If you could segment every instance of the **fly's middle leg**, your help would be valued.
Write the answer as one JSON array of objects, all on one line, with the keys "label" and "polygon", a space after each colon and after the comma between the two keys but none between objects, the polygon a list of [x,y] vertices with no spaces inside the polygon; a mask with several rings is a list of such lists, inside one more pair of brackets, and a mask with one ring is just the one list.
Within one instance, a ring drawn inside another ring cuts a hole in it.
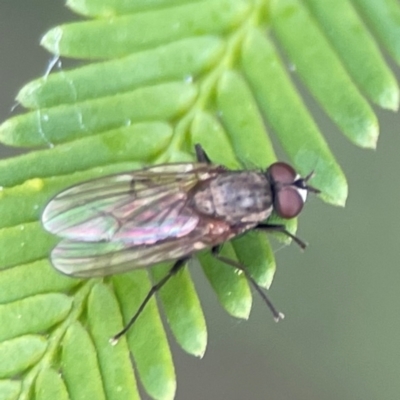
[{"label": "fly's middle leg", "polygon": [[196,144],[195,147],[196,157],[198,162],[202,163],[211,164],[211,161],[200,144]]},{"label": "fly's middle leg", "polygon": [[249,281],[259,294],[270,310],[276,322],[284,318],[284,314],[278,311],[270,300],[248,271],[245,265],[242,264],[235,260],[232,260],[219,254],[220,252],[221,246],[216,246],[211,249],[212,255],[218,260],[236,269],[238,269],[244,273],[248,281]]}]

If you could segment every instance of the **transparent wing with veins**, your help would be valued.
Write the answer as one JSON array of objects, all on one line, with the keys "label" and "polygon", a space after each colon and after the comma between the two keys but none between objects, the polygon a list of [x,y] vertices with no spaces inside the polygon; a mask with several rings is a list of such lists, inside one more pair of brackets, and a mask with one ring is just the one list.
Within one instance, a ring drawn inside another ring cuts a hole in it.
[{"label": "transparent wing with veins", "polygon": [[77,185],[57,195],[48,205],[43,214],[42,221],[47,230],[64,238],[53,251],[51,257],[53,265],[64,273],[76,276],[89,276],[106,275],[155,264],[159,262],[178,259],[210,245],[209,238],[203,238],[208,231],[209,227],[194,210],[187,206],[188,192],[200,181],[211,178],[221,171],[221,167],[198,163],[190,163],[161,165],[128,173],[114,175]]},{"label": "transparent wing with veins", "polygon": [[205,248],[213,245],[213,243],[207,235],[207,226],[203,225],[199,225],[194,228],[192,232],[185,236],[165,240],[149,245],[135,245],[121,241],[99,242],[79,242],[66,239],[61,241],[53,251],[51,255],[52,262],[58,270],[68,275],[72,275],[78,277],[92,277],[109,275],[128,271],[137,268],[147,267],[158,263],[172,261],[183,258],[193,253]]}]

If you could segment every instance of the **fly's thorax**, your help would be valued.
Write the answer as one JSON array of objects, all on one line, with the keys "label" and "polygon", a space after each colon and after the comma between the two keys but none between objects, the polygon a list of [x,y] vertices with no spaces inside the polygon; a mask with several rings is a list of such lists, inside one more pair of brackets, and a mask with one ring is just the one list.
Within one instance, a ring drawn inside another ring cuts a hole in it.
[{"label": "fly's thorax", "polygon": [[258,222],[267,218],[270,214],[272,210],[272,197],[271,188],[267,178],[263,173],[251,172],[230,172],[222,173],[215,177],[203,182],[195,188],[192,201],[193,206],[199,213],[218,218],[222,218],[232,224],[251,222]]}]

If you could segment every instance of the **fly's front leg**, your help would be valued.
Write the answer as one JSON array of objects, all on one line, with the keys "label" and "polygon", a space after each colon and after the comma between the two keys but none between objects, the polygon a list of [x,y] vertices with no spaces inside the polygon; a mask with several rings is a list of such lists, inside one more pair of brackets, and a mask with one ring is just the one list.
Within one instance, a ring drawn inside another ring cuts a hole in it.
[{"label": "fly's front leg", "polygon": [[284,314],[278,311],[261,288],[247,270],[246,266],[234,260],[232,260],[219,254],[221,246],[216,246],[211,249],[211,254],[218,260],[232,267],[241,271],[245,274],[247,280],[250,281],[253,286],[267,305],[273,315],[276,322],[284,318]]},{"label": "fly's front leg", "polygon": [[150,300],[169,280],[172,276],[176,274],[179,270],[183,268],[185,264],[190,258],[182,258],[184,259],[177,260],[169,271],[159,282],[152,286],[148,293],[144,299],[136,312],[123,329],[110,339],[111,344],[115,344],[118,340],[118,339],[126,333],[136,321],[144,309],[147,304]]},{"label": "fly's front leg", "polygon": [[303,251],[307,246],[308,245],[296,236],[287,231],[285,226],[281,224],[259,224],[253,229],[272,232],[280,232],[290,237]]}]

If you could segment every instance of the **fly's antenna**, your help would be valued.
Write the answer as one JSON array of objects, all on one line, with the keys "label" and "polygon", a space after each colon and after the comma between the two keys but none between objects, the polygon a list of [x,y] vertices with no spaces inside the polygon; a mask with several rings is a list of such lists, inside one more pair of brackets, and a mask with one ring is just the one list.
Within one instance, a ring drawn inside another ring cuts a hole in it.
[{"label": "fly's antenna", "polygon": [[315,175],[315,171],[311,171],[305,178],[301,178],[295,181],[294,184],[298,187],[302,189],[305,189],[310,192],[317,194],[321,193],[322,192],[318,189],[310,185],[308,185],[308,181],[314,177]]}]

